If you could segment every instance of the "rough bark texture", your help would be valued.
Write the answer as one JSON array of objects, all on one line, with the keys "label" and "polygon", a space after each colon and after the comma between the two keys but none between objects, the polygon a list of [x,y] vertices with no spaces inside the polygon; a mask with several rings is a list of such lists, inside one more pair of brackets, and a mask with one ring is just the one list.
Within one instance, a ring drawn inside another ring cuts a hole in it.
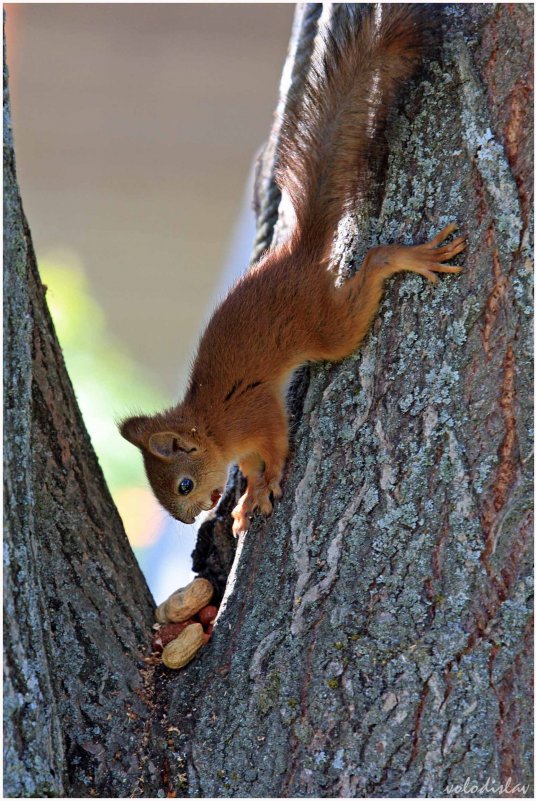
[{"label": "rough bark texture", "polygon": [[[468,795],[455,785],[512,782],[531,787],[531,498],[530,461],[531,184],[532,9],[522,5],[447,7],[442,54],[410,88],[389,130],[389,161],[371,212],[344,221],[337,250],[341,276],[356,268],[365,249],[375,242],[421,241],[455,218],[470,241],[462,277],[445,276],[435,288],[414,276],[400,276],[390,282],[380,314],[360,353],[340,363],[302,370],[290,396],[295,438],[281,499],[269,521],[257,520],[239,546],[221,617],[209,647],[186,669],[174,675],[162,668],[144,676],[136,659],[151,627],[151,601],[130,552],[81,423],[45,307],[15,182],[11,140],[6,147],[6,367],[7,633],[7,792],[14,795],[53,794],[232,796],[355,796]],[[196,571],[214,578],[221,594],[233,554],[228,514],[237,485],[233,483],[217,517],[202,529],[194,561]]]},{"label": "rough bark texture", "polygon": [[456,785],[523,784],[531,790],[531,447],[529,443],[531,404],[531,100],[532,9],[528,6],[500,5],[447,8],[442,55],[413,86],[389,133],[390,155],[377,215],[345,222],[339,242],[341,273],[354,269],[366,247],[378,241],[422,241],[455,218],[470,241],[463,275],[431,287],[417,277],[399,276],[389,284],[379,317],[360,352],[339,365],[314,366],[302,380],[303,403],[295,401],[292,409],[299,420],[282,499],[269,522],[257,520],[243,543],[230,597],[209,650],[178,679],[169,717],[186,722],[183,758],[188,762],[189,794],[203,796],[351,796],[464,795]]},{"label": "rough bark texture", "polygon": [[4,66],[4,385],[5,396],[4,517],[4,794],[11,796],[141,795],[145,780],[150,796],[161,787],[159,740],[154,736],[151,754],[146,748],[153,706],[151,677],[139,660],[153,621],[153,601],[130,548],[81,419],[49,315],[17,187],[6,73]]}]

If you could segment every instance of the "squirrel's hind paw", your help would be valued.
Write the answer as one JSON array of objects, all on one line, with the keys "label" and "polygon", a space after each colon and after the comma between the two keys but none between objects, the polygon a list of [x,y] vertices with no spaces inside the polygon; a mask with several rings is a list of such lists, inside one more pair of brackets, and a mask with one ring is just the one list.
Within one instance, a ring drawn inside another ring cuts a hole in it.
[{"label": "squirrel's hind paw", "polygon": [[409,248],[411,255],[412,264],[406,268],[419,274],[433,282],[437,281],[436,273],[445,273],[456,274],[462,272],[462,266],[444,264],[454,258],[466,249],[467,243],[463,236],[458,237],[446,245],[438,247],[457,227],[455,223],[445,228],[431,240],[425,244]]}]

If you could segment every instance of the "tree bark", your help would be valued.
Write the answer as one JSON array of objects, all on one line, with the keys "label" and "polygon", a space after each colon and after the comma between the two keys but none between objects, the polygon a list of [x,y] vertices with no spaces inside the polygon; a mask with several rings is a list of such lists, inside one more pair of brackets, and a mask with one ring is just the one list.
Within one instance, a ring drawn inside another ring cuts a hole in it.
[{"label": "tree bark", "polygon": [[4,63],[4,434],[4,545],[4,793],[10,796],[129,796],[144,787],[151,796],[161,787],[162,739],[154,738],[150,752],[146,747],[154,710],[152,673],[140,660],[153,620],[153,601],[131,550],[82,421],[49,315],[16,180],[6,68]]},{"label": "tree bark", "polygon": [[187,746],[182,756],[188,765],[191,796],[329,796],[464,795],[455,785],[523,784],[531,788],[531,485],[529,436],[531,413],[531,120],[531,10],[527,5],[448,7],[445,16],[445,39],[440,56],[414,84],[389,132],[389,160],[376,214],[346,221],[337,246],[341,273],[351,270],[371,243],[424,240],[455,218],[470,241],[463,275],[432,287],[416,276],[399,276],[389,283],[378,319],[360,352],[338,365],[314,365],[302,379],[301,395],[291,407],[298,424],[281,500],[269,521],[257,520],[242,545],[232,592],[210,648],[183,676],[169,715],[187,721]]},{"label": "tree bark", "polygon": [[[530,295],[532,92],[532,17],[530,5],[446,6],[442,52],[409,88],[389,130],[389,160],[370,208],[343,221],[336,252],[341,277],[355,269],[365,250],[376,242],[422,241],[455,218],[470,241],[461,277],[447,276],[434,288],[415,276],[398,276],[389,283],[380,313],[361,351],[340,364],[317,365],[301,372],[288,399],[293,423],[293,450],[287,466],[283,496],[269,521],[256,518],[248,535],[240,541],[221,616],[211,643],[184,672],[143,669],[139,656],[151,630],[152,601],[130,551],[83,427],[46,309],[16,185],[11,139],[5,147],[6,468],[6,715],[7,731],[6,790],[10,795],[51,794],[231,796],[456,796],[489,782],[489,791],[511,780],[503,794],[522,795],[516,784],[531,790],[531,485],[529,436],[531,415]],[[237,478],[214,519],[201,528],[194,568],[213,579],[222,595],[233,551],[229,535],[229,510],[239,482]],[[261,196],[272,178],[261,174]],[[294,45],[306,32],[296,25]]]}]

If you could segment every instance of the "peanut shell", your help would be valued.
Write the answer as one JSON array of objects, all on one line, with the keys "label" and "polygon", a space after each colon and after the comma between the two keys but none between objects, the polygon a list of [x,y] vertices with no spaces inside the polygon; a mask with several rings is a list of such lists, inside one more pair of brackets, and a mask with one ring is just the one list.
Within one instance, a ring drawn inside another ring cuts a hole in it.
[{"label": "peanut shell", "polygon": [[214,592],[211,582],[203,578],[195,578],[191,583],[175,592],[164,602],[156,609],[156,620],[161,623],[176,622],[181,622],[191,617],[208,604]]},{"label": "peanut shell", "polygon": [[190,662],[199,650],[205,643],[205,636],[203,628],[199,622],[188,626],[179,634],[177,638],[168,643],[164,648],[162,654],[162,660],[165,666],[172,669],[178,669],[183,667]]}]

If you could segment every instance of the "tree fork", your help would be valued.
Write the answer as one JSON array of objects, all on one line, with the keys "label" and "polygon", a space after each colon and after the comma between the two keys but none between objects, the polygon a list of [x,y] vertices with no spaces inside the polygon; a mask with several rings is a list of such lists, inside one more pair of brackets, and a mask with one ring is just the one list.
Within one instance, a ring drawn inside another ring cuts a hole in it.
[{"label": "tree fork", "polygon": [[[361,351],[341,364],[308,367],[294,383],[291,400],[295,445],[285,473],[284,496],[267,522],[258,518],[239,546],[223,613],[209,646],[184,671],[174,674],[161,667],[144,673],[140,659],[152,625],[153,603],[129,549],[82,424],[46,308],[18,195],[9,125],[4,128],[5,211],[6,565],[6,788],[11,795],[361,796],[460,795],[467,779],[473,786],[525,785],[531,792],[531,559],[531,489],[529,432],[531,415],[530,299],[532,77],[527,67],[532,49],[532,17],[529,5],[446,6],[442,53],[411,86],[389,130],[389,155],[381,190],[367,212],[343,222],[335,256],[342,275],[350,273],[364,250],[379,241],[421,241],[455,218],[470,241],[462,275],[431,288],[414,275],[391,280],[378,318]],[[195,570],[214,579],[221,596],[233,554],[226,501],[218,518],[202,527],[194,559]],[[296,57],[302,37],[313,35],[316,12],[295,25],[291,59]],[[273,187],[270,171],[275,129],[258,185],[259,202]]]}]

